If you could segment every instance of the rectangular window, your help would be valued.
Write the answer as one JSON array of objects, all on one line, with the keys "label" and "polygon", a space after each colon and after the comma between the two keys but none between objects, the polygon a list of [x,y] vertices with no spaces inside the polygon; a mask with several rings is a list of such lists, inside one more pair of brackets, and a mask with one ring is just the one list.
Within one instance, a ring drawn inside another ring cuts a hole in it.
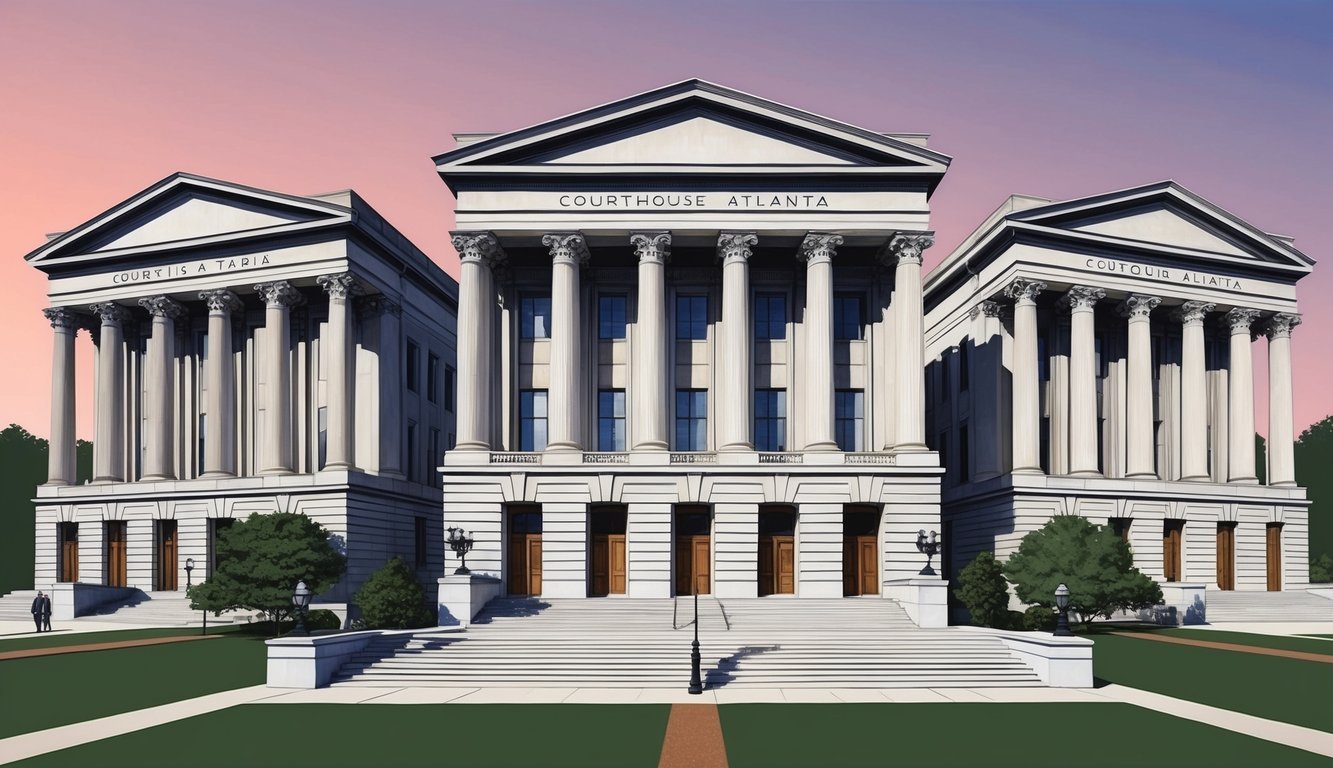
[{"label": "rectangular window", "polygon": [[429,449],[428,460],[430,463],[428,467],[428,472],[432,477],[435,470],[442,462],[442,456],[440,442],[440,430],[436,428],[431,428],[429,434]]},{"label": "rectangular window", "polygon": [[781,340],[786,338],[787,317],[786,312],[786,298],[784,294],[761,293],[756,295],[754,310],[755,340]]},{"label": "rectangular window", "polygon": [[702,340],[707,338],[707,295],[685,295],[677,295],[676,302],[676,340]]},{"label": "rectangular window", "polygon": [[707,390],[699,389],[682,389],[676,391],[675,414],[675,451],[705,451],[707,447]]},{"label": "rectangular window", "polygon": [[451,413],[455,411],[456,407],[455,398],[456,376],[456,372],[454,368],[450,366],[445,366],[444,389],[444,400],[446,409]]},{"label": "rectangular window", "polygon": [[625,295],[608,295],[599,296],[598,312],[599,332],[599,340],[617,340],[626,338],[626,312],[627,300]]},{"label": "rectangular window", "polygon": [[520,425],[519,450],[530,452],[546,450],[547,442],[547,399],[548,395],[547,390],[521,390],[519,394],[519,419]]},{"label": "rectangular window", "polygon": [[841,451],[863,451],[864,407],[862,390],[837,390],[835,394],[835,438]]},{"label": "rectangular window", "polygon": [[414,542],[415,568],[418,570],[424,570],[427,566],[427,522],[426,517],[414,517]]},{"label": "rectangular window", "polygon": [[837,293],[834,297],[834,340],[860,340],[864,338],[864,327],[863,323],[864,309],[864,298],[859,294]]},{"label": "rectangular window", "polygon": [[1050,380],[1050,371],[1048,354],[1047,339],[1045,335],[1037,335],[1037,361],[1039,380],[1043,382]]},{"label": "rectangular window", "polygon": [[406,473],[408,481],[416,481],[418,469],[417,452],[417,424],[409,420],[406,431],[406,450],[405,455]]},{"label": "rectangular window", "polygon": [[549,296],[523,296],[520,301],[520,334],[522,339],[550,339],[551,300]]},{"label": "rectangular window", "polygon": [[198,418],[197,465],[196,472],[196,476],[202,475],[205,470],[206,430],[207,418],[205,414],[200,414]]},{"label": "rectangular window", "polygon": [[625,390],[600,390],[598,394],[598,451],[619,452],[626,450],[626,431]]},{"label": "rectangular window", "polygon": [[959,460],[958,464],[959,468],[958,476],[959,482],[965,483],[970,481],[970,452],[969,429],[965,422],[960,424],[959,433]]},{"label": "rectangular window", "polygon": [[440,361],[438,356],[432,353],[428,355],[426,394],[429,402],[434,403],[438,403],[439,391],[439,365]]},{"label": "rectangular window", "polygon": [[405,369],[407,391],[418,392],[419,364],[419,356],[420,350],[418,345],[414,341],[407,341]]},{"label": "rectangular window", "polygon": [[970,341],[964,341],[959,348],[959,391],[964,392],[968,391],[970,386],[970,364],[968,346]]},{"label": "rectangular window", "polygon": [[786,451],[786,391],[782,389],[756,389],[754,395],[754,430],[756,451]]},{"label": "rectangular window", "polygon": [[317,413],[317,464],[321,469],[325,466],[327,459],[327,422],[328,411],[327,407],[319,407]]}]

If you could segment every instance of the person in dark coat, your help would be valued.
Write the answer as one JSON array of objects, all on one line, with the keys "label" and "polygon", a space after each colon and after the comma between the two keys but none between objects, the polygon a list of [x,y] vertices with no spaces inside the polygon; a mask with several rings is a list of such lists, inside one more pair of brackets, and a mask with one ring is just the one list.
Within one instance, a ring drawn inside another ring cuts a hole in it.
[{"label": "person in dark coat", "polygon": [[49,629],[50,602],[49,598],[43,592],[39,591],[37,596],[33,601],[31,609],[36,627],[37,632],[43,631],[44,622]]}]

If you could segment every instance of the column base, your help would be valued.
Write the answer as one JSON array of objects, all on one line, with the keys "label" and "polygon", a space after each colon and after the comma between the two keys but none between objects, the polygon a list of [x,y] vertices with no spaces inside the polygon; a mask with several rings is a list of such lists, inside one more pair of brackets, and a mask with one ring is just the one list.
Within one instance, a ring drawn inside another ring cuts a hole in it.
[{"label": "column base", "polygon": [[200,475],[200,479],[217,479],[232,478],[236,477],[236,473],[220,470],[209,470],[211,471],[206,471]]},{"label": "column base", "polygon": [[669,450],[669,446],[667,442],[663,441],[646,441],[635,444],[632,448],[633,451],[665,451]]},{"label": "column base", "polygon": [[348,462],[326,462],[325,466],[318,471],[351,471],[356,468]]},{"label": "column base", "polygon": [[1046,474],[1040,467],[1017,467],[1011,470],[1011,474],[1036,475]]},{"label": "column base", "polygon": [[1074,477],[1102,477],[1103,475],[1099,470],[1075,470],[1068,473],[1069,476]]},{"label": "column base", "polygon": [[271,468],[260,470],[259,475],[287,475],[296,474],[295,470],[287,468]]},{"label": "column base", "polygon": [[925,452],[931,450],[923,442],[912,442],[910,443],[900,443],[893,446],[892,450],[896,452]]},{"label": "column base", "polygon": [[1267,483],[1271,487],[1297,487],[1298,483],[1293,480],[1285,480],[1283,481],[1273,482]]},{"label": "column base", "polygon": [[1138,472],[1136,473],[1128,473],[1124,476],[1129,479],[1159,479],[1157,474],[1154,472]]},{"label": "column base", "polygon": [[583,448],[575,443],[567,441],[548,443],[545,452],[558,453],[569,453],[582,452]]},{"label": "column base", "polygon": [[807,452],[835,452],[841,450],[835,441],[821,441],[812,443],[806,445],[803,450]]},{"label": "column base", "polygon": [[1228,484],[1258,485],[1258,479],[1255,477],[1241,477],[1233,478],[1229,477],[1227,480]]},{"label": "column base", "polygon": [[58,479],[54,480],[48,480],[41,485],[45,486],[67,486],[72,484],[68,481],[63,479]]},{"label": "column base", "polygon": [[1197,475],[1183,476],[1178,480],[1185,482],[1211,482],[1211,476],[1204,474]]},{"label": "column base", "polygon": [[464,442],[458,442],[451,451],[484,451],[488,452],[492,449],[488,443],[477,441],[468,441]]},{"label": "column base", "polygon": [[163,474],[152,474],[148,475],[145,475],[140,478],[141,481],[174,481],[178,479],[177,477]]},{"label": "column base", "polygon": [[754,452],[754,446],[749,443],[732,443],[721,446],[718,450],[718,452]]},{"label": "column base", "polygon": [[93,483],[116,483],[125,482],[124,477],[115,476],[111,476],[95,476],[92,480]]}]

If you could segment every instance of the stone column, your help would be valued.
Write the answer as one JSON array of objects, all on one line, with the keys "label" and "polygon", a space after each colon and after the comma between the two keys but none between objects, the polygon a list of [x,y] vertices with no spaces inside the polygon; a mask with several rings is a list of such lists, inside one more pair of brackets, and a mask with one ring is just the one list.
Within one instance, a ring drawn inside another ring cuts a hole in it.
[{"label": "stone column", "polygon": [[94,482],[123,482],[125,478],[125,401],[123,324],[130,317],[127,309],[111,301],[91,305],[90,310],[100,318],[97,368],[94,447]]},{"label": "stone column", "polygon": [[1208,481],[1208,396],[1204,330],[1204,317],[1214,309],[1214,304],[1196,301],[1183,303],[1173,316],[1182,324],[1181,408],[1181,479],[1191,481]]},{"label": "stone column", "polygon": [[352,432],[354,399],[353,395],[354,379],[353,349],[351,329],[353,308],[351,298],[361,290],[356,280],[350,273],[318,276],[316,281],[329,295],[328,336],[322,343],[322,354],[326,356],[327,404],[326,449],[324,469],[346,470],[355,467],[354,445]]},{"label": "stone column", "polygon": [[888,251],[896,263],[893,301],[895,305],[895,346],[897,358],[894,363],[896,409],[895,424],[897,440],[895,451],[925,451],[924,346],[922,283],[921,268],[923,251],[934,243],[934,232],[901,232],[894,235],[888,243]]},{"label": "stone column", "polygon": [[844,240],[840,234],[810,233],[805,236],[797,256],[807,264],[806,303],[803,322],[805,347],[804,356],[805,374],[802,381],[802,391],[797,395],[805,407],[805,451],[834,451],[838,449],[834,436],[834,427],[832,271],[831,263],[837,248]]},{"label": "stone column", "polygon": [[452,242],[460,257],[460,280],[457,336],[458,380],[456,423],[456,450],[489,451],[492,446],[492,391],[497,388],[493,385],[491,359],[495,306],[494,267],[504,261],[505,255],[494,234],[487,232],[453,232]]},{"label": "stone column", "polygon": [[752,386],[751,339],[748,260],[757,241],[757,234],[741,232],[722,232],[716,248],[723,263],[723,288],[721,340],[719,374],[718,431],[719,451],[752,451],[754,446],[751,434]]},{"label": "stone column", "polygon": [[[969,312],[972,358],[970,395],[973,463],[970,471],[975,482],[1002,475],[1005,471],[1005,459],[1010,452],[1005,435],[1013,432],[1006,428],[1004,416],[1009,409],[1002,397],[1005,393],[1003,353],[1002,304],[993,300],[982,300]],[[1012,394],[1012,383],[1008,388]]]},{"label": "stone column", "polygon": [[76,483],[75,422],[75,367],[74,346],[78,325],[78,317],[66,307],[53,307],[42,310],[54,331],[51,389],[51,421],[48,460],[48,472],[47,485],[70,485]]},{"label": "stone column", "polygon": [[1269,340],[1269,434],[1266,446],[1267,458],[1267,483],[1274,486],[1292,486],[1296,484],[1294,466],[1294,429],[1291,349],[1291,329],[1301,322],[1300,315],[1280,313],[1270,318],[1266,326],[1265,332]]},{"label": "stone column", "polygon": [[289,474],[294,472],[294,452],[291,377],[291,351],[290,308],[302,302],[301,294],[285,280],[255,285],[255,289],[265,301],[265,344],[261,354],[261,364],[264,368],[266,385],[265,423],[260,427],[260,474]]},{"label": "stone column", "polygon": [[199,298],[206,302],[209,312],[207,335],[207,389],[204,460],[204,477],[223,477],[236,475],[235,409],[233,343],[232,337],[233,313],[243,310],[243,304],[235,294],[226,289],[199,292]]},{"label": "stone column", "polygon": [[580,307],[580,269],[590,259],[583,234],[569,232],[544,234],[542,243],[549,248],[552,261],[551,329],[548,400],[549,428],[548,451],[581,451],[583,427],[582,406],[585,394],[581,387],[582,376],[581,341],[582,331]]},{"label": "stone column", "polygon": [[1105,297],[1105,290],[1084,286],[1072,286],[1063,299],[1070,309],[1071,321],[1070,367],[1069,376],[1070,427],[1070,475],[1099,476],[1097,436],[1095,325],[1094,304]]},{"label": "stone column", "polygon": [[[358,392],[355,411],[368,442],[378,445],[377,471],[380,475],[402,479],[403,424],[401,391],[403,387],[400,320],[402,306],[386,296],[378,294],[363,297],[356,302],[364,340],[368,341],[378,359],[369,392]],[[367,459],[359,459],[362,468],[367,465]]]},{"label": "stone column", "polygon": [[139,299],[139,303],[151,316],[152,329],[145,362],[143,379],[144,385],[144,480],[175,479],[175,356],[176,336],[175,321],[186,315],[184,306],[164,295]]},{"label": "stone column", "polygon": [[1014,320],[1014,353],[1012,363],[1012,472],[1017,473],[1041,473],[1040,454],[1040,393],[1037,327],[1036,298],[1047,286],[1043,282],[1018,278],[1005,289],[1005,295],[1015,301]]},{"label": "stone column", "polygon": [[669,382],[666,333],[665,265],[670,256],[671,234],[667,232],[631,233],[630,239],[638,257],[638,287],[635,337],[633,342],[634,364],[631,378],[633,419],[630,426],[634,435],[633,450],[667,450],[667,395]]},{"label": "stone column", "polygon": [[1229,401],[1228,482],[1252,484],[1257,483],[1256,475],[1251,326],[1260,313],[1257,309],[1233,308],[1225,316],[1225,321],[1230,330]]},{"label": "stone column", "polygon": [[1126,477],[1155,477],[1155,444],[1153,424],[1152,356],[1150,312],[1161,303],[1161,298],[1132,294],[1119,305],[1119,313],[1128,320],[1127,384],[1126,403],[1126,440],[1127,446]]}]

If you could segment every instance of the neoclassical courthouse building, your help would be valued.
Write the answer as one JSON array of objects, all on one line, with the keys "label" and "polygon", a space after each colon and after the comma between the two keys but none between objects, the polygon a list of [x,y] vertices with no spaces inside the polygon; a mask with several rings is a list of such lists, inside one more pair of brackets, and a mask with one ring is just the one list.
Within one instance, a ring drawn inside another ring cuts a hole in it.
[{"label": "neoclassical courthouse building", "polygon": [[[922,569],[917,530],[942,531],[952,572],[982,548],[1010,553],[1021,536],[1055,514],[1080,514],[1125,532],[1140,566],[1161,581],[1197,580],[1219,589],[1285,589],[1306,584],[1306,500],[1293,481],[1289,330],[1297,323],[1295,285],[1313,264],[1284,238],[1264,233],[1170,182],[1066,203],[1014,197],[924,279],[923,252],[932,245],[930,198],[951,162],[921,135],[872,132],[695,79],[505,134],[464,134],[434,163],[457,200],[454,240],[462,265],[456,285],[352,193],[298,198],[178,174],[30,254],[49,278],[54,347],[51,482],[39,490],[37,584],[73,579],[177,590],[184,556],[207,561],[210,537],[223,520],[278,509],[308,512],[340,536],[354,564],[335,603],[392,553],[414,558],[425,584],[443,573],[442,527],[461,526],[476,536],[467,564],[511,595],[665,597],[697,591],[722,597],[866,595]],[[95,480],[73,486],[73,339],[85,324],[97,329]],[[1272,364],[1267,484],[1255,482],[1251,334],[1267,334]]]}]

